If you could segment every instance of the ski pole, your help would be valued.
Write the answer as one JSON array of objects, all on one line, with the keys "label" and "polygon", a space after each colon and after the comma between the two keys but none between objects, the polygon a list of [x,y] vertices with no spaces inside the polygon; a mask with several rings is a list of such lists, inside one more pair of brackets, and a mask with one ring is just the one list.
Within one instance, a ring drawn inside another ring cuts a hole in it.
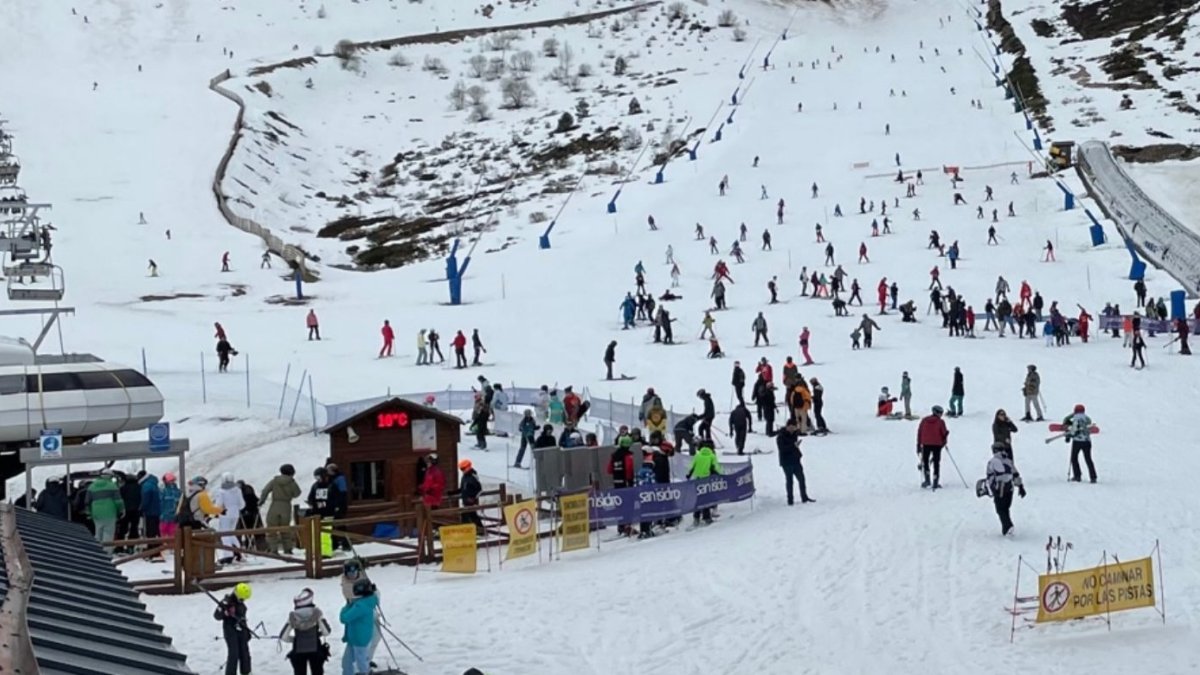
[{"label": "ski pole", "polygon": [[384,631],[394,639],[420,662],[423,662],[423,658],[419,655],[388,627],[384,626]]},{"label": "ski pole", "polygon": [[965,488],[969,489],[969,487],[957,465],[951,454],[947,445],[944,449],[945,449],[947,455],[959,476]]}]

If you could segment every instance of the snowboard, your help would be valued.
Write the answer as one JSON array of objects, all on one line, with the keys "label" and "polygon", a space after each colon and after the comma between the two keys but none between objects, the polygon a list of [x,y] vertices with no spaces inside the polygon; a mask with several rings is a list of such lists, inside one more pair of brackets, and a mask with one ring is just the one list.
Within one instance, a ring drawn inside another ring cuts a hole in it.
[{"label": "snowboard", "polygon": [[774,450],[765,450],[756,449],[740,454],[735,451],[723,451],[721,455],[732,456],[740,456],[763,455],[773,454]]},{"label": "snowboard", "polygon": [[[1066,431],[1066,427],[1060,423],[1051,423],[1049,426],[1049,431],[1053,433],[1061,433]],[[1094,434],[1100,433],[1100,428],[1096,425],[1093,424],[1089,429],[1089,433]]]}]

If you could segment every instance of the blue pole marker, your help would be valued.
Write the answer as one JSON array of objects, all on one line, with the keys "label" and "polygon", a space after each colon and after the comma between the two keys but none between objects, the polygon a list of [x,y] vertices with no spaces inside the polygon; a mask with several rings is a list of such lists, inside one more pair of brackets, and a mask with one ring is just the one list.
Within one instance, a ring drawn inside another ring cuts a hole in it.
[{"label": "blue pole marker", "polygon": [[731,105],[737,106],[738,102],[738,98],[737,97],[740,90],[740,84],[731,95]]},{"label": "blue pole marker", "polygon": [[699,145],[699,140],[696,145],[688,150],[689,157],[689,161],[697,161],[697,153]]},{"label": "blue pole marker", "polygon": [[294,275],[296,294],[296,299],[304,299],[302,287],[303,280],[298,268]]},{"label": "blue pole marker", "polygon": [[712,142],[718,142],[722,140],[722,131],[725,123],[722,123],[715,132]]},{"label": "blue pole marker", "polygon": [[740,79],[745,79],[745,68],[744,66],[739,70],[738,77]]},{"label": "blue pole marker", "polygon": [[664,181],[664,171],[660,168],[656,173],[655,180],[655,184],[662,184]]},{"label": "blue pole marker", "polygon": [[539,248],[544,250],[551,248],[550,239],[549,235],[555,226],[556,220],[553,219],[545,231],[539,238]]}]

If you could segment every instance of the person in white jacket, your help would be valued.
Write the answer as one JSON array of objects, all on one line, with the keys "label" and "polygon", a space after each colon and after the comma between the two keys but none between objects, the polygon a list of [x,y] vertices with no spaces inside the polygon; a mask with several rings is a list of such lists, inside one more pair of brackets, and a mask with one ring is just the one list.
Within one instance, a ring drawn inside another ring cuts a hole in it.
[{"label": "person in white jacket", "polygon": [[[239,546],[238,538],[232,534],[224,534],[236,530],[240,513],[245,507],[245,503],[241,488],[237,484],[232,473],[227,472],[222,475],[221,484],[216,496],[216,505],[224,510],[218,518],[218,530],[223,533],[221,540],[223,545],[233,547]],[[222,564],[227,564],[235,560],[239,562],[243,559],[240,553],[225,551],[226,555],[218,561]]]},{"label": "person in white jacket", "polygon": [[537,395],[535,406],[538,421],[543,424],[549,419],[550,396],[547,385],[542,385]]}]

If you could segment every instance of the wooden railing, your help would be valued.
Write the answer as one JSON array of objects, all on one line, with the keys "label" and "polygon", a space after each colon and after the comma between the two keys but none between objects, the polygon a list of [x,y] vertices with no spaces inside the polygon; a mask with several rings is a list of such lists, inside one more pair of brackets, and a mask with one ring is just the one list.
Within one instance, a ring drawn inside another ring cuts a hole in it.
[{"label": "wooden railing", "polygon": [[[370,565],[391,564],[415,565],[421,562],[438,562],[441,558],[440,542],[435,536],[432,557],[422,555],[424,540],[420,537],[383,538],[361,533],[378,524],[415,523],[418,533],[427,532],[421,511],[406,510],[397,506],[372,515],[334,520],[311,516],[301,517],[295,525],[218,531],[205,528],[179,528],[173,536],[104,542],[105,546],[138,549],[135,553],[119,556],[114,561],[117,566],[158,557],[169,557],[172,568],[170,577],[138,579],[131,582],[138,590],[152,594],[182,594],[196,591],[198,586],[211,589],[231,586],[250,577],[266,575],[276,576],[302,573],[307,579],[337,576],[348,556],[322,556],[322,536],[349,542],[352,553]],[[464,514],[478,514],[481,524],[478,543],[480,547],[497,546],[507,543],[508,535],[503,526],[503,507],[522,498],[510,496],[502,485],[498,490],[486,491],[479,496],[485,503],[474,506],[442,506],[432,510],[429,531],[435,531],[442,525],[462,523]],[[261,549],[254,542],[275,537],[290,537],[296,545],[297,554],[287,555]],[[223,567],[217,564],[217,558],[236,557],[279,563],[260,566]],[[225,544],[222,539],[236,537],[238,545]],[[372,550],[360,551],[358,546],[370,546]]]}]

